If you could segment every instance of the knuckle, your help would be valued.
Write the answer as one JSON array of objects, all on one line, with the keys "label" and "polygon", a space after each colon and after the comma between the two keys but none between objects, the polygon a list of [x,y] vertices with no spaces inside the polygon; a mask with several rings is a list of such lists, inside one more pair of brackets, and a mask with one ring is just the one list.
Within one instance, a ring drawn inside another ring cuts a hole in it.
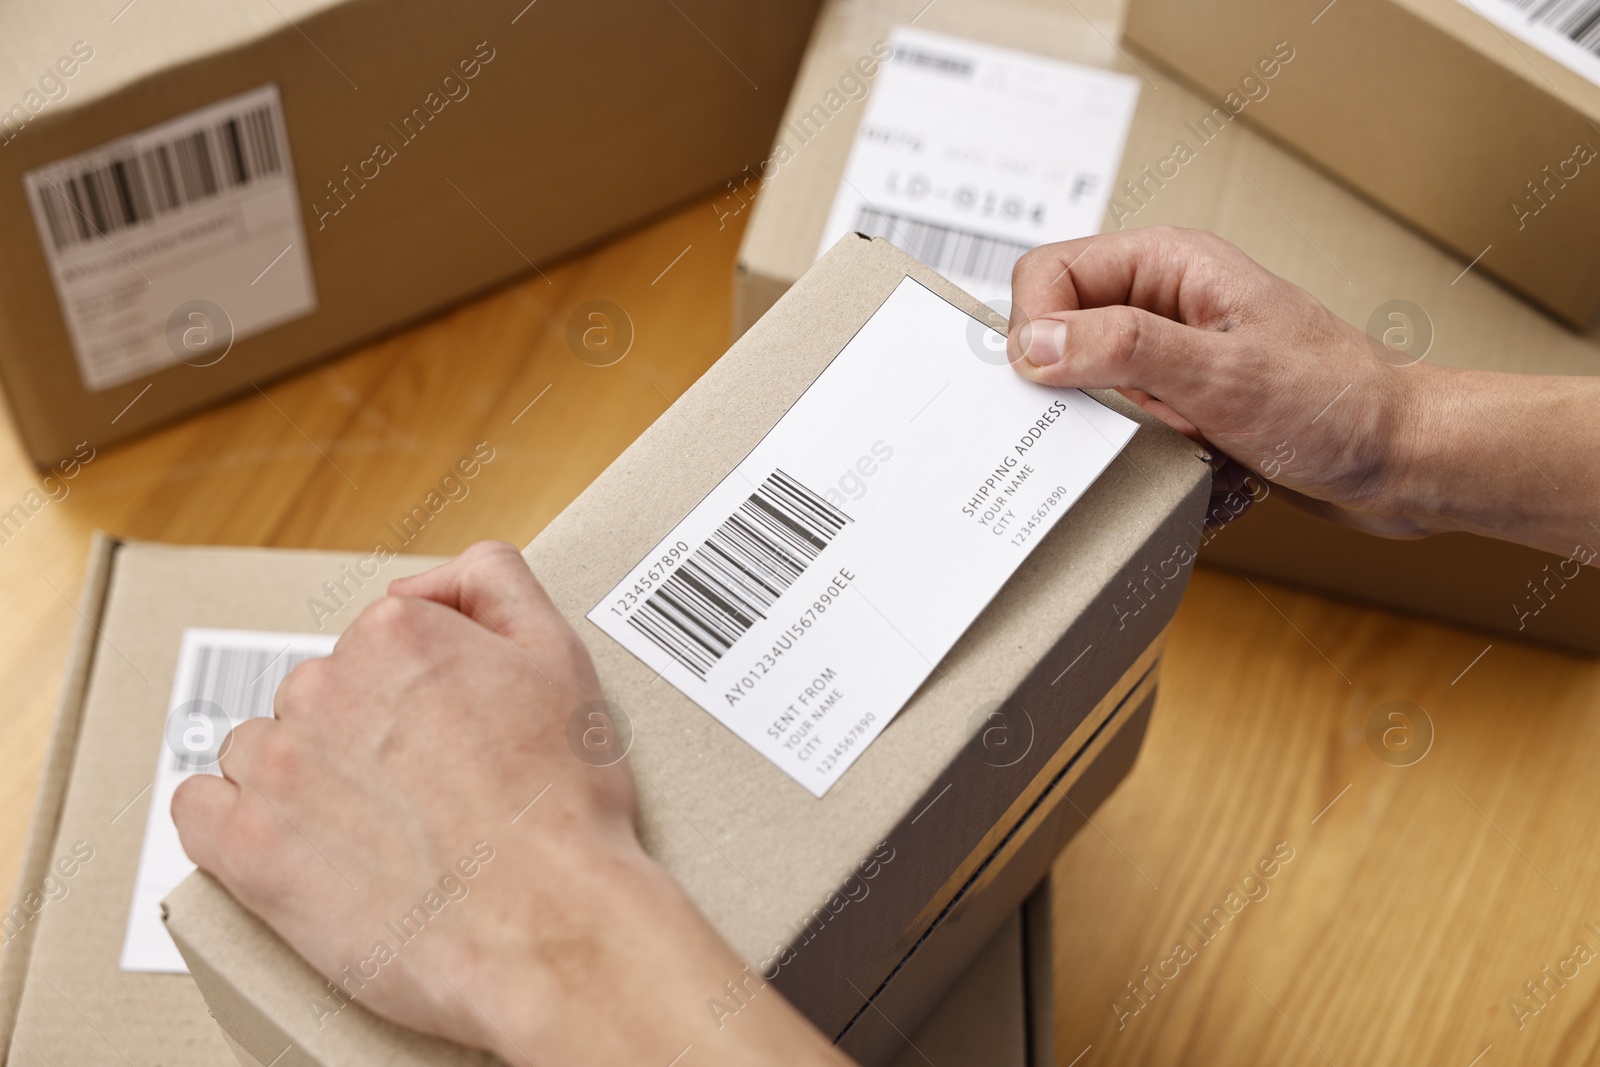
[{"label": "knuckle", "polygon": [[360,627],[361,632],[375,634],[384,640],[391,642],[405,640],[417,634],[422,610],[422,604],[412,598],[401,596],[383,597],[365,609],[352,628]]},{"label": "knuckle", "polygon": [[515,559],[521,560],[520,550],[510,542],[492,539],[476,542],[461,554],[463,559],[470,567],[485,565],[503,565]]},{"label": "knuckle", "polygon": [[319,658],[303,662],[294,667],[280,684],[275,702],[280,712],[286,708],[292,710],[307,704],[314,704],[326,693],[330,672],[326,659]]},{"label": "knuckle", "polygon": [[1105,327],[1107,350],[1115,363],[1126,365],[1135,362],[1140,353],[1143,330],[1143,314],[1137,309],[1124,305],[1106,308]]},{"label": "knuckle", "polygon": [[1056,246],[1052,244],[1044,244],[1030,249],[1018,258],[1013,268],[1013,278],[1029,273],[1032,269],[1052,256]]},{"label": "knuckle", "polygon": [[281,725],[273,729],[265,731],[255,744],[251,765],[252,777],[268,790],[274,792],[293,785],[300,779],[303,762],[298,745],[292,733]]},{"label": "knuckle", "polygon": [[241,885],[270,893],[270,883],[280,868],[280,853],[283,842],[281,819],[268,804],[256,797],[255,803],[237,803],[227,818],[217,859],[225,880],[233,884],[229,888]]},{"label": "knuckle", "polygon": [[173,794],[170,809],[174,824],[181,834],[197,817],[203,805],[202,791],[206,786],[202,776],[193,775],[180,782]]}]

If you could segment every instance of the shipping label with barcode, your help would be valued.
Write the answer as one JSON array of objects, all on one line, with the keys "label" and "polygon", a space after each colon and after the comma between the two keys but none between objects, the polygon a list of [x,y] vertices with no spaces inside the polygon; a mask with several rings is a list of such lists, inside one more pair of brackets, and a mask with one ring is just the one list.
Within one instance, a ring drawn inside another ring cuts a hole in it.
[{"label": "shipping label with barcode", "polygon": [[85,389],[103,391],[182,362],[204,367],[224,357],[233,342],[314,311],[316,299],[278,90],[270,84],[25,173],[23,182]]},{"label": "shipping label with barcode", "polygon": [[999,335],[911,278],[905,279],[762,440],[588,615],[588,619],[819,798],[884,729],[1032,550],[1127,443],[1137,424],[1078,391],[1045,388],[1022,379],[995,353]]},{"label": "shipping label with barcode", "polygon": [[908,27],[897,27],[888,39],[892,50],[874,86],[818,248],[819,256],[849,231],[883,237],[1004,312],[1015,260],[1036,245],[1095,234],[1100,228],[1138,96],[1138,83],[1129,77]]},{"label": "shipping label with barcode", "polygon": [[1593,83],[1600,85],[1600,0],[1462,0],[1467,6]]},{"label": "shipping label with barcode", "polygon": [[177,667],[149,799],[146,825],[121,958],[123,971],[186,973],[188,969],[166,931],[161,916],[161,900],[196,869],[182,848],[170,811],[172,797],[179,784],[193,774],[219,773],[217,762],[224,740],[231,728],[251,718],[271,716],[277,686],[298,663],[330,653],[337,635],[187,628],[182,635]]}]

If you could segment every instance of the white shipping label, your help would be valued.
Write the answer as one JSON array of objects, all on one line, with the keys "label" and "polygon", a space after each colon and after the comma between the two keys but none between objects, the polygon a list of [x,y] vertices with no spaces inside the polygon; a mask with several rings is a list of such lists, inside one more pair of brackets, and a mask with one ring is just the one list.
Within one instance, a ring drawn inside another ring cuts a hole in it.
[{"label": "white shipping label", "polygon": [[330,653],[337,635],[202,629],[184,630],[165,728],[150,796],[150,804],[120,964],[123,971],[187,973],[187,967],[162,922],[160,901],[196,869],[183,850],[170,811],[172,797],[179,784],[193,774],[217,773],[217,756],[230,729],[250,718],[271,716],[277,686],[298,663]]},{"label": "white shipping label", "polygon": [[998,334],[907,277],[756,447],[587,615],[591,621],[819,798],[883,730],[1039,541],[1123,448],[1137,424],[1076,390],[1049,389],[1023,380],[995,353]]},{"label": "white shipping label", "polygon": [[1600,0],[1461,0],[1469,7],[1502,28],[1593,83],[1600,85]]},{"label": "white shipping label", "polygon": [[1004,313],[1015,260],[1036,245],[1098,233],[1139,94],[1134,78],[908,27],[896,27],[888,40],[893,52],[876,80],[818,249],[818,257],[849,231],[884,237]]},{"label": "white shipping label", "polygon": [[270,84],[23,174],[23,181],[85,388],[92,392],[105,390],[182,362],[205,367],[224,357],[233,342],[314,311],[316,300],[278,89]]}]

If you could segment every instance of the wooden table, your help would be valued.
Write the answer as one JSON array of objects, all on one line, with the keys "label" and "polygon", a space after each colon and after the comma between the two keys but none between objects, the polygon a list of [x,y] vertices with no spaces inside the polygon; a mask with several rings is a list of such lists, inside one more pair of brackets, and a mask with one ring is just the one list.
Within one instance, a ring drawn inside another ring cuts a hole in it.
[{"label": "wooden table", "polygon": [[[1600,1046],[1600,955],[1588,961],[1519,1030],[1506,1004],[1543,968],[1560,966],[1580,938],[1600,953],[1600,938],[1581,924],[1600,920],[1600,867],[1591,763],[1600,758],[1600,666],[1553,653],[1484,638],[1202,569],[1172,630],[1160,702],[1140,765],[1058,863],[1058,1063],[1099,1064],[1471,1064],[1494,1065],[1586,1061]],[[90,532],[173,542],[370,549],[386,521],[409,510],[463,453],[487,439],[498,453],[466,497],[431,522],[411,550],[447,554],[485,536],[525,543],[723,351],[738,224],[720,230],[707,200],[432,322],[94,459],[61,502],[51,504],[0,550],[7,609],[0,621],[0,759],[0,877],[8,885],[18,864]],[[1172,956],[1173,944],[1281,841],[1294,855],[1250,902],[1138,1007],[1123,985]],[[592,368],[566,349],[566,318],[579,303],[603,297],[622,306],[637,327],[635,349],[614,367]],[[1431,751],[1412,767],[1380,763],[1365,739],[1371,713],[1392,698],[1420,704],[1437,729]],[[39,483],[9,435],[0,435],[0,501],[8,505]]]}]

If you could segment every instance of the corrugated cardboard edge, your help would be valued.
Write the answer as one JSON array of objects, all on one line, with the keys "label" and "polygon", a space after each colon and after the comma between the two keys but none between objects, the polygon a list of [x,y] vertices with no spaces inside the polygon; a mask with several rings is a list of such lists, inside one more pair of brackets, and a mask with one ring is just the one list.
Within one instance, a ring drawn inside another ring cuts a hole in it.
[{"label": "corrugated cardboard edge", "polygon": [[[83,699],[96,650],[97,626],[112,571],[112,563],[119,541],[97,530],[93,535],[77,609],[79,620],[74,628],[45,758],[42,767],[28,837],[12,897],[13,908],[48,874],[66,788],[75,758],[83,709]],[[30,922],[0,954],[0,1066],[9,1061],[13,1033],[37,924]]]}]

